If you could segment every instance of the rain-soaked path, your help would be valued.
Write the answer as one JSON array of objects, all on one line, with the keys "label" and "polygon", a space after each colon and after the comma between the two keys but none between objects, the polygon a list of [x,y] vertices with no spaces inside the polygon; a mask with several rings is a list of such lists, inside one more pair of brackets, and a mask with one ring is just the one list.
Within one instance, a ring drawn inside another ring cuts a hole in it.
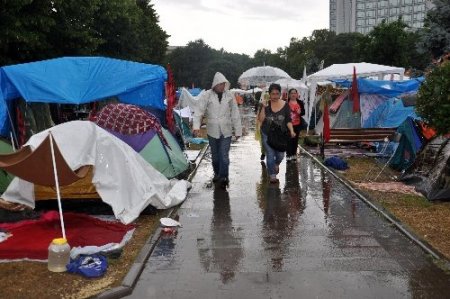
[{"label": "rain-soaked path", "polygon": [[231,183],[228,192],[212,187],[208,183],[213,175],[209,155],[202,161],[193,180],[193,186],[188,198],[177,212],[182,226],[176,235],[162,235],[145,268],[130,298],[360,298],[450,298],[450,277],[432,263],[423,251],[359,199],[337,180],[306,156],[302,156],[297,164],[283,162],[280,168],[280,185],[270,185],[259,160],[259,145],[250,134],[232,145],[230,176]]}]

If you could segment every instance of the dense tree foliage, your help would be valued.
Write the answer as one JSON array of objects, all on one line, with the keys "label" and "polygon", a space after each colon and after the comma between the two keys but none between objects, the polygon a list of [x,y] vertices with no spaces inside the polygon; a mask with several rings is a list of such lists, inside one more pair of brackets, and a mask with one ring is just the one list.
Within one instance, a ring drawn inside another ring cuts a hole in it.
[{"label": "dense tree foliage", "polygon": [[200,39],[189,43],[186,47],[177,48],[167,55],[166,61],[170,64],[174,72],[175,80],[179,86],[192,87],[198,87],[207,89],[211,87],[212,80],[215,72],[222,72],[229,81],[233,87],[237,87],[237,79],[241,73],[253,65],[250,57],[246,55],[229,53],[223,50],[215,50],[206,45],[204,41]]},{"label": "dense tree foliage", "polygon": [[162,63],[167,47],[167,35],[158,24],[158,17],[149,0],[18,0],[12,1],[0,0],[0,65],[4,65],[45,59],[63,56],[88,55],[98,55],[154,63]]},{"label": "dense tree foliage", "polygon": [[439,58],[442,54],[450,52],[450,2],[447,0],[433,0],[434,8],[427,12],[427,15],[425,19],[425,24],[423,29],[420,33],[421,38],[418,47],[421,53],[430,53],[435,58]]},{"label": "dense tree foliage", "polygon": [[428,58],[421,59],[419,58],[424,56],[419,56],[416,49],[416,43],[418,39],[417,33],[407,30],[409,26],[400,19],[394,22],[387,22],[384,20],[378,25],[363,39],[361,47],[362,48],[361,53],[364,61],[380,64],[405,67],[423,68]]},{"label": "dense tree foliage", "polygon": [[419,89],[416,107],[418,114],[440,133],[445,134],[450,132],[450,117],[449,119],[450,111],[450,62],[444,62],[441,66],[436,68],[427,75],[426,79]]}]

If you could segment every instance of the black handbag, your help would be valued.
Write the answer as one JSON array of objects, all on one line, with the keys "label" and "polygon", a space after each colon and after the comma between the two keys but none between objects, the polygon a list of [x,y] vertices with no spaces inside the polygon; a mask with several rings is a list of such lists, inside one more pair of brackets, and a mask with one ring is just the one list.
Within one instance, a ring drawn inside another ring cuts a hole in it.
[{"label": "black handbag", "polygon": [[287,133],[287,130],[284,130],[278,125],[274,122],[271,122],[270,127],[269,125],[267,140],[269,146],[275,150],[280,152],[284,152],[287,150],[289,137]]}]

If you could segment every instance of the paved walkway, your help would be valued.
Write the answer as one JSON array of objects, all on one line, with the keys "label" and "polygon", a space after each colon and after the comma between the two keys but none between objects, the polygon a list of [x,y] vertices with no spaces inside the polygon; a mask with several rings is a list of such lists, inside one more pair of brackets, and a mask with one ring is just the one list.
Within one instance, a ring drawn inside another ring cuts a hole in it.
[{"label": "paved walkway", "polygon": [[282,163],[280,171],[280,185],[269,185],[264,169],[259,162],[259,146],[252,136],[247,136],[232,145],[231,153],[230,186],[227,192],[213,187],[210,182],[212,175],[211,161],[208,154],[201,163],[193,181],[193,186],[188,198],[177,212],[182,226],[175,235],[165,234],[161,236],[130,298],[358,298],[450,298],[450,278],[443,271],[436,267],[423,251],[352,193],[341,183],[306,156],[302,156],[297,163]]}]

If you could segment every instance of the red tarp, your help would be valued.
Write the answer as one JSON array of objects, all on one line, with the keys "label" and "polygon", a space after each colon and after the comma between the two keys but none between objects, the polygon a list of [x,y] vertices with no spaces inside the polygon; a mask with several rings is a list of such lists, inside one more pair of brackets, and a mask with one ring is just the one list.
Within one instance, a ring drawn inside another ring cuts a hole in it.
[{"label": "red tarp", "polygon": [[[46,260],[48,255],[48,247],[53,239],[61,237],[61,231],[58,211],[50,211],[41,215],[41,218],[36,220],[26,220],[14,223],[0,223],[0,229],[12,234],[12,236],[0,243],[0,259],[31,259]],[[68,212],[64,214],[64,219],[66,230],[66,235],[68,242],[71,247],[83,246],[102,246],[111,243],[120,243],[127,232],[135,227],[132,225],[125,225],[119,222],[113,222],[101,220],[88,215]]]}]

